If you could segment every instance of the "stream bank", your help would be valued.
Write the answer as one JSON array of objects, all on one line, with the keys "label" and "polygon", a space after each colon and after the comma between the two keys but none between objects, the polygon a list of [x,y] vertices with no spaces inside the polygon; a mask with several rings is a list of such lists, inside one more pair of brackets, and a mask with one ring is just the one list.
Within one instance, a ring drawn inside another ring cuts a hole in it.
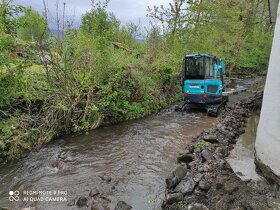
[{"label": "stream bank", "polygon": [[[262,93],[252,93],[250,97],[244,98],[240,101],[231,103],[224,111],[219,118],[219,122],[211,129],[205,130],[198,136],[194,136],[191,144],[187,146],[185,152],[179,155],[178,162],[179,163],[166,179],[166,196],[162,205],[163,209],[169,210],[174,209],[220,209],[225,210],[242,209],[253,209],[258,210],[275,209],[269,198],[278,197],[272,192],[273,186],[266,183],[266,190],[260,183],[249,180],[242,181],[234,172],[232,168],[226,160],[237,141],[238,137],[245,132],[245,127],[247,122],[247,118],[251,115],[253,111],[260,109],[262,100]],[[243,175],[241,172],[239,175]]]},{"label": "stream bank", "polygon": [[[79,209],[91,209],[92,205],[103,205],[113,210],[119,201],[125,201],[136,210],[157,210],[161,208],[161,201],[164,197],[164,180],[171,168],[176,167],[176,152],[182,152],[191,141],[185,139],[198,134],[205,129],[209,129],[215,124],[217,119],[208,117],[206,112],[188,113],[180,113],[172,111],[166,111],[138,120],[130,121],[111,126],[105,126],[91,131],[86,135],[65,136],[45,145],[40,149],[31,151],[27,156],[19,160],[9,161],[5,164],[0,164],[0,206],[10,210],[21,209],[29,207],[38,210],[76,210],[80,204]],[[32,191],[34,190],[67,192],[66,201],[59,202],[31,201],[23,201],[23,191]],[[9,202],[9,190],[20,192],[20,202]],[[99,190],[99,195],[95,195]]]}]

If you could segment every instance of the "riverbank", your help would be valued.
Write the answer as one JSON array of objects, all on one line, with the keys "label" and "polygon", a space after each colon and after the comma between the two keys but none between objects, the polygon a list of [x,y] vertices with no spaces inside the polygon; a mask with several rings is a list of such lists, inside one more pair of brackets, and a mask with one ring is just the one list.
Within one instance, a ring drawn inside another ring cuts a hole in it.
[{"label": "riverbank", "polygon": [[[78,133],[86,133],[90,130],[106,125],[122,122],[135,119],[139,119],[157,112],[180,100],[179,69],[176,65],[171,66],[168,62],[174,63],[172,59],[167,62],[161,62],[159,67],[156,62],[147,64],[146,58],[138,59],[110,48],[107,52],[111,55],[107,57],[113,65],[106,67],[106,73],[102,72],[102,81],[91,79],[85,82],[83,78],[75,83],[67,86],[59,82],[56,84],[48,84],[45,80],[45,70],[42,66],[38,66],[35,71],[27,68],[20,76],[14,69],[8,72],[0,78],[5,81],[12,76],[17,76],[14,83],[8,84],[5,88],[1,88],[13,95],[7,101],[5,97],[0,98],[0,162],[9,159],[19,159],[27,152],[35,148],[39,148],[50,141],[69,134]],[[79,71],[76,76],[81,78],[83,74]],[[91,76],[96,74],[87,72]],[[18,81],[23,81],[21,85]],[[8,93],[4,92],[2,96]]]},{"label": "riverbank", "polygon": [[268,201],[267,197],[256,190],[250,187],[235,174],[225,159],[233,148],[239,136],[245,132],[246,121],[252,111],[260,109],[262,100],[262,95],[259,91],[258,93],[247,93],[247,98],[243,97],[243,100],[236,102],[232,102],[225,110],[219,118],[219,121],[212,129],[206,130],[199,135],[193,137],[192,143],[188,145],[184,153],[179,155],[178,160],[179,164],[166,179],[166,196],[162,206],[165,209],[253,209],[262,210],[271,208]]}]

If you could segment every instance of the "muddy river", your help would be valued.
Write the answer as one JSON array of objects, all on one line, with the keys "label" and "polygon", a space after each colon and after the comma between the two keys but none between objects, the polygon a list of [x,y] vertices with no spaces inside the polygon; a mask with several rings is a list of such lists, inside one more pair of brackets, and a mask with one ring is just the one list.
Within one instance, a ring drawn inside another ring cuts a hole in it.
[{"label": "muddy river", "polygon": [[[190,113],[166,112],[139,120],[122,123],[117,125],[100,128],[90,132],[86,135],[67,137],[53,141],[39,150],[33,151],[21,160],[9,162],[0,166],[0,207],[5,207],[9,209],[20,209],[26,207],[36,207],[43,210],[68,209],[77,209],[77,206],[66,206],[74,199],[84,196],[88,196],[90,191],[98,190],[110,201],[109,205],[112,210],[119,200],[125,201],[132,206],[134,210],[145,210],[160,209],[161,201],[164,196],[164,180],[167,175],[176,164],[176,158],[179,152],[183,151],[186,145],[192,140],[191,136],[199,133],[203,130],[211,127],[217,118],[206,117],[206,113]],[[54,164],[62,158],[64,164],[60,170]],[[90,209],[91,204],[89,200],[89,206],[82,209]]]}]

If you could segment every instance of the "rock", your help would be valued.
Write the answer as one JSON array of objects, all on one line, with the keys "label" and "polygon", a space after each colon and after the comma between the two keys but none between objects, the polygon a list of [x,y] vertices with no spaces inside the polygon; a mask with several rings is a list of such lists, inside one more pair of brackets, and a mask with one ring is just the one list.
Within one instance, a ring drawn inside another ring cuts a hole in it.
[{"label": "rock", "polygon": [[219,132],[224,135],[227,135],[229,131],[225,129],[227,128],[223,127],[221,128],[219,128]]},{"label": "rock", "polygon": [[166,178],[166,184],[168,189],[170,189],[176,187],[179,183],[185,176],[188,170],[186,164],[182,164],[184,163],[181,164],[176,166],[176,167],[172,172],[170,176]]},{"label": "rock", "polygon": [[195,165],[199,164],[199,161],[197,160],[195,161],[193,161],[188,164],[191,168],[194,167],[195,167]]},{"label": "rock", "polygon": [[188,205],[188,210],[209,210],[205,205],[198,203],[194,203],[196,204],[192,204]]},{"label": "rock", "polygon": [[218,128],[222,128],[224,126],[220,123],[218,123],[216,127]]},{"label": "rock", "polygon": [[115,210],[128,210],[132,209],[132,206],[131,206],[125,202],[123,201],[118,201],[117,206],[116,204]]},{"label": "rock", "polygon": [[190,178],[186,180],[183,180],[179,183],[175,189],[176,192],[180,192],[183,193],[184,197],[185,195],[189,195],[192,194],[193,191],[196,185],[196,184],[192,178]]},{"label": "rock", "polygon": [[216,182],[216,190],[219,190],[223,188],[225,186],[223,184],[218,182],[217,184]]},{"label": "rock", "polygon": [[203,164],[205,165],[200,165],[197,170],[199,173],[206,172],[210,171],[211,169],[211,167],[207,164]]},{"label": "rock", "polygon": [[99,195],[100,193],[98,189],[93,189],[95,190],[91,190],[89,194],[90,197],[93,197]]},{"label": "rock", "polygon": [[216,159],[218,159],[223,158],[223,154],[221,153],[216,153],[212,156]]},{"label": "rock", "polygon": [[168,189],[170,189],[176,187],[180,181],[176,178],[178,177],[167,177],[165,181],[166,181],[167,190]]},{"label": "rock", "polygon": [[204,175],[200,173],[197,173],[197,174],[193,176],[193,180],[198,183],[203,177]]},{"label": "rock", "polygon": [[233,132],[229,132],[227,135],[228,139],[234,139],[235,138],[235,134]]},{"label": "rock", "polygon": [[70,200],[67,204],[67,206],[74,206],[76,202],[75,199]]},{"label": "rock", "polygon": [[177,158],[177,162],[180,163],[186,163],[186,164],[190,163],[193,159],[192,154],[183,154],[181,155]]},{"label": "rock", "polygon": [[238,131],[240,134],[244,134],[245,132],[245,128],[242,127],[238,129]]},{"label": "rock", "polygon": [[253,209],[250,204],[246,201],[242,201],[241,204],[240,208],[243,210],[243,209],[246,210],[253,210]]},{"label": "rock", "polygon": [[184,200],[184,197],[182,193],[174,193],[170,194],[167,194],[166,199],[166,203],[170,205]]},{"label": "rock", "polygon": [[204,200],[207,199],[206,192],[202,190],[198,187],[196,187],[193,193],[193,194],[196,198],[196,201],[200,200]]},{"label": "rock", "polygon": [[199,183],[199,185],[198,185],[201,190],[208,191],[209,190],[211,186],[210,182],[209,182],[204,179],[202,179]]},{"label": "rock", "polygon": [[229,143],[232,144],[236,144],[237,140],[238,139],[232,138],[230,140],[229,138]]},{"label": "rock", "polygon": [[194,203],[196,201],[196,197],[193,195],[189,196],[185,196],[185,202],[188,204]]},{"label": "rock", "polygon": [[214,158],[212,154],[209,150],[205,149],[201,152],[201,154],[204,160],[209,161],[214,160]]},{"label": "rock", "polygon": [[201,148],[195,148],[194,151],[196,153],[200,153],[201,152]]},{"label": "rock", "polygon": [[216,148],[214,153],[221,153],[222,154],[223,153],[223,149],[220,147],[218,147]]},{"label": "rock", "polygon": [[186,174],[188,170],[186,164],[181,164],[179,165],[174,169],[172,173],[174,175],[172,176],[176,176],[179,180],[182,180]]},{"label": "rock", "polygon": [[224,139],[226,140],[223,140],[222,144],[226,146],[230,145],[229,144],[229,140],[228,139]]},{"label": "rock", "polygon": [[203,138],[206,142],[213,143],[219,143],[219,142],[216,136],[214,135],[204,135]]},{"label": "rock", "polygon": [[54,167],[55,167],[60,170],[61,168],[62,170],[64,166],[64,162],[61,160],[59,160],[55,162]]},{"label": "rock", "polygon": [[216,163],[219,169],[225,169],[227,165],[226,163],[227,162],[222,159],[217,159]]},{"label": "rock", "polygon": [[80,207],[85,206],[87,205],[88,199],[86,197],[82,196],[78,198],[76,205]]},{"label": "rock", "polygon": [[193,160],[198,161],[202,159],[200,153],[199,155],[200,152],[196,153],[193,153]]},{"label": "rock", "polygon": [[190,153],[189,154],[193,153],[195,148],[194,145],[189,145],[186,149],[186,153]]}]

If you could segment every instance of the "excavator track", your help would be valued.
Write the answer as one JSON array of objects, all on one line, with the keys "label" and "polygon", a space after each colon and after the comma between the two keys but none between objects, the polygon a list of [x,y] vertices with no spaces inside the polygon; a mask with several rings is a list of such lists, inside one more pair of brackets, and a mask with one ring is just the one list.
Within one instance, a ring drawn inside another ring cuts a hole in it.
[{"label": "excavator track", "polygon": [[207,112],[208,116],[216,117],[218,116],[221,109],[221,108],[225,107],[225,106],[228,101],[228,96],[223,96],[222,98],[222,102],[218,104],[209,105],[207,109]]},{"label": "excavator track", "polygon": [[[212,117],[216,117],[218,116],[221,109],[221,108],[225,107],[225,106],[228,101],[228,96],[223,96],[222,98],[222,102],[217,104],[205,105],[199,106],[197,105],[198,108],[202,108],[207,110],[207,115]],[[192,106],[186,102],[182,102],[181,104],[175,106],[175,111],[185,111],[189,109],[190,108],[194,108],[195,105],[193,103]]]}]

